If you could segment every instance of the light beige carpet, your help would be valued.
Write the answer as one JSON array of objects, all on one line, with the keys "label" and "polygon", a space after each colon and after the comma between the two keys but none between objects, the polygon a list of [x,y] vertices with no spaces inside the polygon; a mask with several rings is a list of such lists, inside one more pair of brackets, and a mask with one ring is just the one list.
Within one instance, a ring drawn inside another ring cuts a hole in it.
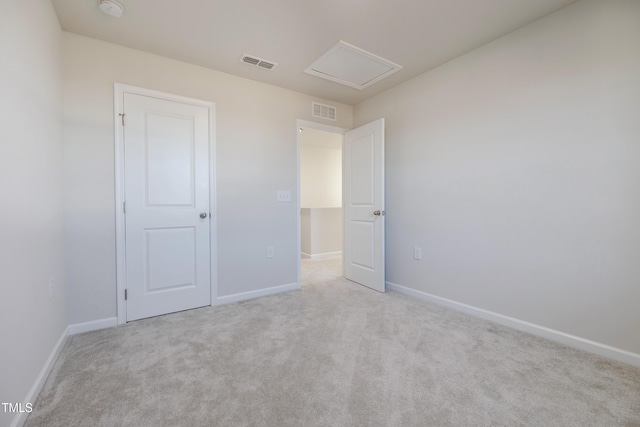
[{"label": "light beige carpet", "polygon": [[27,421],[28,426],[484,426],[640,426],[640,369],[613,362],[444,308],[416,301],[396,293],[381,294],[339,278],[339,260],[321,261],[304,261],[304,289],[244,302],[183,312],[71,337],[56,364]]}]

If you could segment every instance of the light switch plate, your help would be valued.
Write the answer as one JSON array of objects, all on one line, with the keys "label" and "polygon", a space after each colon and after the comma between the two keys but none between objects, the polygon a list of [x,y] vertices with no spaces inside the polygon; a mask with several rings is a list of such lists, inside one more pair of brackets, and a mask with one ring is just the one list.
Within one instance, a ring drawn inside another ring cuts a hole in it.
[{"label": "light switch plate", "polygon": [[284,190],[280,190],[278,191],[277,192],[277,201],[280,202],[290,202],[291,200],[291,192],[289,191]]}]

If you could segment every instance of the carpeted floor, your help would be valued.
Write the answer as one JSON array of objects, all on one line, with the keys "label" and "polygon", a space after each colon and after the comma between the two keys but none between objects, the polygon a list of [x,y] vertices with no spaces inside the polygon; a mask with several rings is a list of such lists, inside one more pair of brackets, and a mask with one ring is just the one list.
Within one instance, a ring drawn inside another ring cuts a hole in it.
[{"label": "carpeted floor", "polygon": [[138,321],[119,327],[73,336],[67,342],[25,425],[30,426],[472,426],[640,426],[640,370],[395,293],[381,294],[340,278],[340,260],[304,260],[302,290],[222,306],[199,309]]}]

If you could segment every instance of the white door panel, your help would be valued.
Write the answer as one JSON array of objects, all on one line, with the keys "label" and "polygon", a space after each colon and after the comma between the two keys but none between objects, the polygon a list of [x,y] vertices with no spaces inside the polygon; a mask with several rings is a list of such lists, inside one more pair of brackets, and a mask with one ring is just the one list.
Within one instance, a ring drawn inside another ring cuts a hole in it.
[{"label": "white door panel", "polygon": [[194,126],[193,117],[175,117],[147,112],[146,121],[147,154],[147,205],[152,206],[193,206],[195,193],[194,178],[194,142],[192,132]]},{"label": "white door panel", "polygon": [[184,227],[180,228],[145,229],[145,274],[147,281],[145,288],[147,294],[180,288],[195,287],[196,279],[196,256],[195,252],[196,232],[195,227]]},{"label": "white door panel", "polygon": [[373,271],[375,267],[375,224],[371,221],[364,221],[352,220],[350,224],[351,257],[351,263],[360,267]]},{"label": "white door panel", "polygon": [[346,133],[344,141],[344,192],[345,238],[343,259],[345,278],[382,292],[385,292],[384,232],[384,118]]},{"label": "white door panel", "polygon": [[209,117],[208,108],[150,97],[124,93],[124,106],[126,124],[124,130],[125,162],[126,242],[127,321],[198,307],[210,304],[209,179]]},{"label": "white door panel", "polygon": [[374,168],[375,168],[374,149],[374,134],[367,134],[359,138],[351,141],[351,154],[350,158],[351,178],[351,203],[353,206],[370,207],[374,207],[376,202],[374,193],[375,187],[374,181],[375,177]]}]

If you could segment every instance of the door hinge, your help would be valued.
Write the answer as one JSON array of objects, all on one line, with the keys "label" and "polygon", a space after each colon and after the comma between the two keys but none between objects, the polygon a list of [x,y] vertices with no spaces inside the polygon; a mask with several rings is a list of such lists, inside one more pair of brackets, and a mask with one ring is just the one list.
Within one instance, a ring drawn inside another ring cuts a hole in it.
[{"label": "door hinge", "polygon": [[121,117],[121,120],[122,126],[125,126],[125,113],[121,113],[117,114]]},{"label": "door hinge", "polygon": [[128,298],[128,293],[127,291],[129,290],[125,289],[124,294],[124,299],[127,300]]},{"label": "door hinge", "polygon": [[126,213],[126,202],[123,202],[123,213],[127,214]]}]

